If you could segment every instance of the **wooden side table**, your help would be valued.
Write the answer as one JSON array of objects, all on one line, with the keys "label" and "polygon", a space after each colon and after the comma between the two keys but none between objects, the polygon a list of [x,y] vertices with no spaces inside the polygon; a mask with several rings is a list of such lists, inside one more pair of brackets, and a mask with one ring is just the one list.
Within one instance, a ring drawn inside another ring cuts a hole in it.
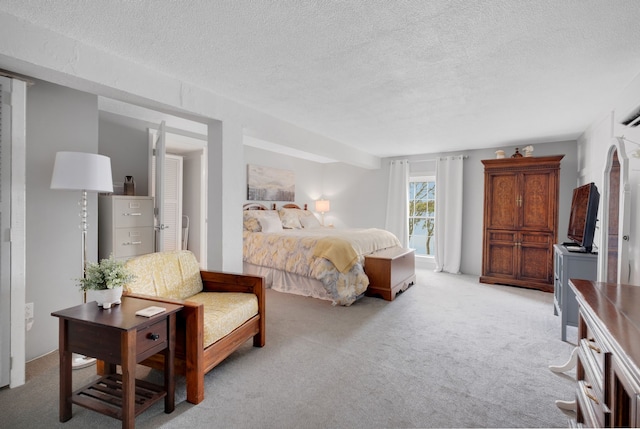
[{"label": "wooden side table", "polygon": [[[176,314],[183,306],[123,296],[122,303],[105,310],[92,302],[52,313],[59,320],[60,394],[59,414],[61,423],[72,418],[72,404],[76,404],[121,420],[123,428],[134,428],[135,417],[160,399],[165,398],[165,413],[171,413],[175,406],[174,356],[175,352],[175,324]],[[72,356],[74,352],[99,359],[105,362],[105,376],[72,393]],[[164,354],[164,387],[135,378],[136,364],[160,351]],[[151,306],[165,307],[166,311],[151,317],[136,316],[136,311]],[[122,374],[116,374],[116,364],[121,366]]]}]

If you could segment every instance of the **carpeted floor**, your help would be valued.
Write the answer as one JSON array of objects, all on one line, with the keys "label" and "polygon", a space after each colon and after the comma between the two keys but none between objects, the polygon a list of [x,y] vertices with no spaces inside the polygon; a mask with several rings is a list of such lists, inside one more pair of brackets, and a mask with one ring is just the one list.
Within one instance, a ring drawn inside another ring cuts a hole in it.
[{"label": "carpeted floor", "polygon": [[[564,363],[573,349],[576,331],[570,331],[570,344],[560,341],[560,318],[553,315],[553,294],[511,287],[484,285],[474,276],[434,273],[428,270],[417,270],[417,283],[392,302],[366,297],[349,307],[333,307],[326,301],[267,291],[267,346],[254,349],[249,342],[206,376],[206,400],[197,406],[185,402],[184,379],[178,379],[175,412],[164,414],[162,403],[156,404],[136,419],[136,426],[142,428],[416,428],[441,427],[565,427],[572,416],[561,411],[554,404],[555,399],[573,399],[575,388],[574,371],[564,376],[548,371],[548,365]],[[57,352],[28,363],[27,385],[0,391],[2,408],[1,427],[22,428],[50,428],[121,427],[119,421],[76,406],[71,420],[63,424],[58,422],[58,375]],[[95,367],[74,372],[74,385],[79,387],[94,377]],[[140,367],[138,374],[153,380],[161,380],[160,374]]]}]

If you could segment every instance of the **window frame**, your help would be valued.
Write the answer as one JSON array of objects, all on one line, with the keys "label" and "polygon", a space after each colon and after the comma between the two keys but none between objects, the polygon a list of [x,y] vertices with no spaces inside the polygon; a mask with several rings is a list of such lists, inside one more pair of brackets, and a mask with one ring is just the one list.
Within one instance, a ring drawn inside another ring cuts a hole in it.
[{"label": "window frame", "polygon": [[[409,203],[409,208],[407,220],[409,228],[409,242],[410,248],[412,243],[411,224],[412,219],[425,219],[425,228],[427,229],[425,239],[427,242],[425,246],[425,253],[418,253],[416,248],[416,256],[430,258],[434,258],[434,245],[429,246],[428,243],[431,243],[435,238],[435,231],[436,227],[435,216],[435,210],[437,198],[437,186],[435,174],[423,173],[419,174],[412,174],[409,178],[409,193],[408,197]],[[411,205],[414,200],[415,202],[415,194],[412,199],[411,192],[412,183],[434,183],[433,198],[427,198],[426,202],[433,201],[433,209],[430,216],[428,210],[424,216],[414,216],[411,212]],[[431,233],[431,235],[426,227],[430,218],[433,226]],[[429,253],[429,247],[431,247],[431,254]]]}]

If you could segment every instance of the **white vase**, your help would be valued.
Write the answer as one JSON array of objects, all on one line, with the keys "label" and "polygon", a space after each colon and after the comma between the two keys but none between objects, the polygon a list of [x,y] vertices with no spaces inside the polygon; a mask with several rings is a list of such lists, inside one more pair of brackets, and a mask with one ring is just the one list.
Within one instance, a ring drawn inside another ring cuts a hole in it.
[{"label": "white vase", "polygon": [[106,309],[110,308],[113,305],[120,304],[123,290],[122,286],[116,288],[99,290],[94,291],[95,299],[98,305]]}]

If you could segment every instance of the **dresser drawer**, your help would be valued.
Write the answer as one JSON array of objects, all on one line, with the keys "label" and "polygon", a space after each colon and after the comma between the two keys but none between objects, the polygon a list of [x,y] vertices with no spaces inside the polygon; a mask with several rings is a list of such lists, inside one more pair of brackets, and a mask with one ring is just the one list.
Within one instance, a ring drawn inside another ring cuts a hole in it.
[{"label": "dresser drawer", "polygon": [[600,394],[595,386],[584,380],[578,382],[578,386],[576,392],[576,397],[579,407],[578,422],[587,427],[607,427],[610,420],[610,409],[604,404],[599,396]]},{"label": "dresser drawer", "polygon": [[166,347],[167,337],[167,318],[163,316],[163,319],[153,324],[139,330],[138,329],[136,340],[137,356],[142,359],[147,357],[156,353],[158,349],[162,350]]},{"label": "dresser drawer", "polygon": [[126,258],[154,252],[154,227],[145,227],[143,228],[118,228],[115,232],[114,255],[115,258]]},{"label": "dresser drawer", "polygon": [[153,226],[153,215],[154,205],[152,199],[114,199],[114,228],[124,227]]},{"label": "dresser drawer", "polygon": [[[585,367],[589,367],[598,381],[600,389],[604,390],[606,388],[602,384],[606,374],[610,371],[611,365],[611,352],[608,348],[600,331],[596,329],[594,324],[587,323],[584,337],[579,342],[581,358]],[[583,319],[587,316],[583,315]]]}]

